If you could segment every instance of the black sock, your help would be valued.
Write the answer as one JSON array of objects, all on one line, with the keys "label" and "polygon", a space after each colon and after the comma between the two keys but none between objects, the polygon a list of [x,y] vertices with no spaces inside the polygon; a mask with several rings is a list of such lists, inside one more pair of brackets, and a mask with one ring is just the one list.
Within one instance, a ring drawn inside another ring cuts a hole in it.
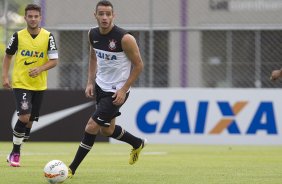
[{"label": "black sock", "polygon": [[125,142],[131,145],[134,149],[139,148],[142,143],[142,139],[139,138],[134,136],[128,132],[118,125],[115,125],[115,129],[113,133],[110,137],[111,137],[118,140]]},{"label": "black sock", "polygon": [[12,153],[20,153],[20,149],[21,145],[19,145],[13,144],[13,148]]},{"label": "black sock", "polygon": [[27,126],[25,130],[25,135],[23,141],[23,142],[27,142],[30,136],[30,134],[31,128],[27,128]]},{"label": "black sock", "polygon": [[94,144],[96,136],[97,135],[90,134],[86,132],[85,132],[82,140],[77,151],[74,159],[70,165],[69,167],[72,171],[72,174],[74,174],[76,170],[82,161],[91,149]]},{"label": "black sock", "polygon": [[23,139],[25,134],[26,124],[22,122],[19,120],[18,120],[14,128],[13,133],[14,138],[13,139],[14,145],[13,143],[13,148],[12,152],[19,153],[20,153],[20,147],[22,142],[23,141],[19,139]]}]

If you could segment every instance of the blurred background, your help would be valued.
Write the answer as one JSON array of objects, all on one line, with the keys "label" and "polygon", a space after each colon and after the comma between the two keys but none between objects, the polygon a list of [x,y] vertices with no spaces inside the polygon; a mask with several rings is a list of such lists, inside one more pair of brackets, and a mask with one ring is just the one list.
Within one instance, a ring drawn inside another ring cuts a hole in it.
[{"label": "blurred background", "polygon": [[[152,142],[223,144],[282,144],[282,113],[282,102],[279,89],[282,83],[278,81],[274,82],[269,81],[272,70],[282,68],[282,0],[119,0],[111,0],[116,14],[115,23],[131,32],[137,40],[145,66],[144,70],[135,84],[127,104],[121,109],[125,115],[118,118],[119,123],[123,123],[127,130],[143,137],[147,137]],[[42,26],[54,34],[59,52],[59,65],[49,71],[48,91],[41,112],[42,117],[39,124],[46,123],[46,127],[34,130],[32,139],[42,141],[80,141],[85,124],[95,108],[84,95],[84,89],[86,85],[89,47],[88,40],[88,30],[97,25],[94,15],[97,0],[0,0],[0,60],[2,61],[6,46],[12,34],[26,26],[24,19],[24,8],[29,3],[35,3],[42,6]],[[0,102],[6,106],[0,105],[0,122],[5,122],[0,130],[0,140],[11,140],[11,130],[17,118],[11,91],[0,89]],[[60,132],[67,127],[67,131]],[[61,116],[57,116],[58,111]]]},{"label": "blurred background", "polygon": [[[138,42],[145,65],[145,69],[134,87],[163,87],[230,88],[270,88],[279,87],[280,83],[273,83],[268,80],[272,70],[281,68],[282,44],[282,1],[278,0],[173,0],[112,0],[116,16],[115,23],[120,26],[132,32]],[[97,0],[0,0],[0,60],[2,60],[6,45],[14,32],[25,27],[24,14],[24,9],[27,3],[36,3],[42,5],[42,26],[54,34],[58,45],[60,60],[59,66],[50,71],[49,89],[84,89],[87,75],[88,53],[88,46],[87,33],[89,28],[97,25],[93,15]]]}]

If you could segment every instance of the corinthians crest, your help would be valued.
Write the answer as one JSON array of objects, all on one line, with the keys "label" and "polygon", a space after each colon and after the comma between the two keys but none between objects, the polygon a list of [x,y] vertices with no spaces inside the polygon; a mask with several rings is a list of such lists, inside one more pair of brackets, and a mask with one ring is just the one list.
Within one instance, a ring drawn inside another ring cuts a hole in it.
[{"label": "corinthians crest", "polygon": [[110,50],[115,50],[116,48],[116,43],[117,41],[113,39],[111,40],[109,40],[109,45],[108,46]]},{"label": "corinthians crest", "polygon": [[21,109],[23,110],[27,110],[28,108],[28,102],[26,101],[22,101],[21,104]]}]

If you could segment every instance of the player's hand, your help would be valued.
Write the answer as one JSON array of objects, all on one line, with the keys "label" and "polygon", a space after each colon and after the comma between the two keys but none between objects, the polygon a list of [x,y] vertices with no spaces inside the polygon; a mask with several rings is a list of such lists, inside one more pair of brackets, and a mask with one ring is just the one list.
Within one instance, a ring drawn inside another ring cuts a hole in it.
[{"label": "player's hand", "polygon": [[87,84],[85,91],[85,94],[87,98],[94,98],[94,88],[93,84]]},{"label": "player's hand", "polygon": [[2,86],[6,89],[12,89],[12,88],[10,84],[9,78],[5,78],[4,77]]},{"label": "player's hand", "polygon": [[280,70],[273,70],[271,75],[270,80],[274,81],[281,77],[282,73],[282,71]]},{"label": "player's hand", "polygon": [[115,100],[113,100],[113,104],[118,106],[123,104],[125,100],[126,96],[126,91],[125,91],[121,89],[119,90],[115,91],[117,92],[111,97]]},{"label": "player's hand", "polygon": [[29,76],[33,78],[37,77],[41,72],[41,70],[38,66],[37,68],[33,68],[29,69]]}]

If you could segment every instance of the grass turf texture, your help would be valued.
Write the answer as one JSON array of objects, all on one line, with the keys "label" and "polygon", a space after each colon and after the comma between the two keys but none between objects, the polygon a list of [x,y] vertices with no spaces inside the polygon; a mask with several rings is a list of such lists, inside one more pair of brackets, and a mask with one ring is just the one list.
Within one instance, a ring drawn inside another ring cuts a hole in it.
[{"label": "grass turf texture", "polygon": [[[281,184],[282,180],[282,146],[228,146],[168,145],[150,144],[142,151],[138,162],[132,166],[127,163],[131,147],[125,144],[118,144],[96,143],[78,169],[73,178],[64,182],[68,184],[134,184],[185,184],[189,183],[194,184]],[[57,143],[35,142],[29,142],[23,145],[21,163],[22,167],[18,168],[9,167],[6,161],[6,156],[11,151],[12,144],[7,142],[0,142],[0,184],[41,184],[48,183],[43,176],[43,169],[46,163],[54,159],[60,159],[68,165],[72,160],[80,143]]]}]

